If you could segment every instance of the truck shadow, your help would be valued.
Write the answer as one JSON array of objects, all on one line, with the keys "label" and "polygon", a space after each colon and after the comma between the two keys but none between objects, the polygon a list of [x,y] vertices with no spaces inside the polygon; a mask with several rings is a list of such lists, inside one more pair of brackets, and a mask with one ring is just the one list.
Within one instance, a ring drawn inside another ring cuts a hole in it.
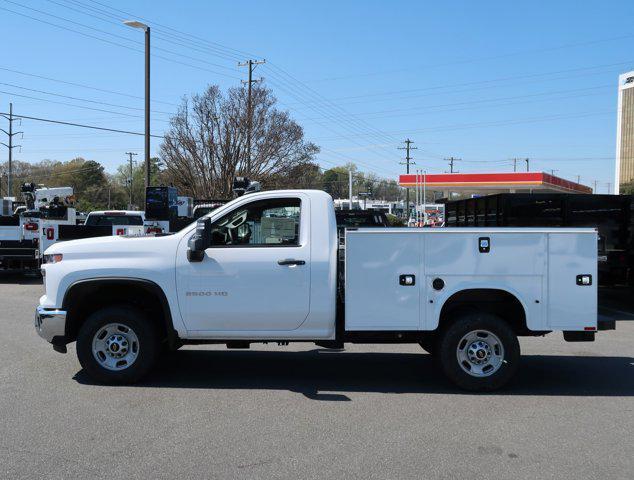
[{"label": "truck shadow", "polygon": [[[155,370],[138,388],[177,388],[285,390],[301,393],[309,399],[327,401],[351,401],[346,394],[355,392],[388,393],[469,394],[452,386],[438,371],[429,355],[401,353],[351,353],[316,350],[304,352],[287,352],[184,350],[170,354],[162,360]],[[634,357],[555,356],[523,355],[519,374],[513,384],[493,395],[597,396],[634,396]],[[94,382],[81,370],[74,378],[78,383],[87,384]]]}]

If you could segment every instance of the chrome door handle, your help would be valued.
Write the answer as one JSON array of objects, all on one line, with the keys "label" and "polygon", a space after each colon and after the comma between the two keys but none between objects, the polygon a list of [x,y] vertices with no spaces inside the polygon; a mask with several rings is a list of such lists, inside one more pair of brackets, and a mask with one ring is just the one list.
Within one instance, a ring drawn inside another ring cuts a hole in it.
[{"label": "chrome door handle", "polygon": [[283,259],[285,260],[279,260],[277,263],[282,266],[302,265],[305,265],[306,262],[303,260],[287,259]]}]

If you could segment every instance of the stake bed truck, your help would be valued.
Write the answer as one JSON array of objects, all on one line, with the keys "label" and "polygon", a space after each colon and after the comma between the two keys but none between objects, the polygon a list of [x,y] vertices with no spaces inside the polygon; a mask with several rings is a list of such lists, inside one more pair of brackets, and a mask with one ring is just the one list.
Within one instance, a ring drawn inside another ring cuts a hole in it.
[{"label": "stake bed truck", "polygon": [[160,353],[187,344],[217,343],[232,348],[248,348],[253,342],[312,342],[324,348],[342,348],[345,343],[417,343],[434,356],[445,375],[458,386],[471,390],[492,390],[506,384],[517,371],[520,355],[518,336],[539,336],[561,330],[566,341],[592,341],[597,330],[614,328],[613,324],[597,322],[597,234],[594,229],[490,228],[420,229],[394,228],[363,228],[346,230],[345,253],[340,255],[332,197],[321,191],[291,190],[254,193],[237,198],[173,235],[134,238],[108,237],[70,241],[52,245],[44,254],[45,291],[35,312],[35,330],[61,353],[69,342],[77,341],[77,356],[85,371],[101,383],[135,383],[149,371]]}]

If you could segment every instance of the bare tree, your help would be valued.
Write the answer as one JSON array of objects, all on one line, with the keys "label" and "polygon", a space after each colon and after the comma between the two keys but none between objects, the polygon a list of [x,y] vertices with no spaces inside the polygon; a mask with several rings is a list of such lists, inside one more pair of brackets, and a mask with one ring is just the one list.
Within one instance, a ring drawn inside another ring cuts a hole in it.
[{"label": "bare tree", "polygon": [[305,141],[302,127],[292,120],[287,112],[275,108],[276,100],[269,89],[259,86],[252,89],[252,104],[251,159],[246,156],[247,114],[247,97],[245,88],[231,88],[224,95],[217,86],[210,86],[204,93],[184,99],[179,111],[171,120],[170,127],[160,148],[160,156],[166,167],[166,178],[182,191],[199,198],[230,197],[233,176],[243,175],[261,182],[266,187],[268,179],[275,179],[277,184],[280,178],[290,175],[291,171],[305,164],[312,165],[312,160],[319,149],[315,144]]}]

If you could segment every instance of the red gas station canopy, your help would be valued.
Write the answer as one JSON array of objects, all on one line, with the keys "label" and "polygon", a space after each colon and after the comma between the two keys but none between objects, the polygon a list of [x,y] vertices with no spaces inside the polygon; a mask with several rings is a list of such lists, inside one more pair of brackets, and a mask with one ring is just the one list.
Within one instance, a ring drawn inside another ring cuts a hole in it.
[{"label": "red gas station canopy", "polygon": [[552,192],[569,193],[593,193],[591,188],[565,179],[541,172],[510,172],[508,173],[462,173],[418,175],[418,183],[415,174],[404,174],[399,176],[399,184],[404,187],[412,187],[425,184],[430,189],[458,191],[457,190],[479,191],[494,190],[544,190]]}]

